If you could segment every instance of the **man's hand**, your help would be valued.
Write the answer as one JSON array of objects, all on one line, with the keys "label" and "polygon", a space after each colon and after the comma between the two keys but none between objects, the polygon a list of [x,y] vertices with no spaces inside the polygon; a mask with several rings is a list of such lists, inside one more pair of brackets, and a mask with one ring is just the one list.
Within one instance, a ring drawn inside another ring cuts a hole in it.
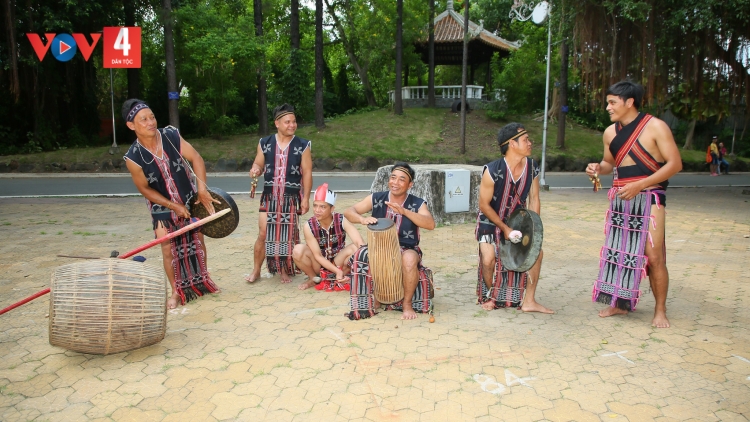
[{"label": "man's hand", "polygon": [[376,224],[378,221],[378,219],[373,217],[361,217],[360,222],[360,224],[365,225]]},{"label": "man's hand", "polygon": [[[505,228],[501,228],[502,231],[506,240],[510,240],[510,234],[513,230],[514,229],[506,225]],[[499,242],[499,239],[498,240]]]},{"label": "man's hand", "polygon": [[385,201],[385,204],[390,208],[396,213],[403,215],[405,214],[407,210],[402,206],[399,204],[392,202]]},{"label": "man's hand", "polygon": [[255,164],[254,163],[249,173],[250,177],[257,177],[261,174],[262,170],[260,167]]},{"label": "man's hand", "polygon": [[200,189],[198,192],[198,202],[202,204],[209,213],[210,216],[216,212],[213,205],[215,203],[220,204],[221,202],[213,198],[209,192],[205,189]]},{"label": "man's hand", "polygon": [[177,216],[185,219],[189,219],[191,216],[187,209],[184,205],[171,202],[172,208],[172,210]]},{"label": "man's hand", "polygon": [[639,182],[633,182],[625,185],[624,187],[620,188],[617,194],[621,199],[625,200],[629,200],[633,198],[637,195],[643,190],[643,185]]},{"label": "man's hand", "polygon": [[586,169],[586,173],[589,177],[593,177],[601,173],[601,167],[599,163],[589,163]]},{"label": "man's hand", "polygon": [[307,199],[307,200],[303,198],[301,202],[301,212],[303,215],[307,213],[309,210],[309,199]]},{"label": "man's hand", "polygon": [[346,279],[341,268],[337,268],[335,273],[337,282],[338,281],[345,281]]}]

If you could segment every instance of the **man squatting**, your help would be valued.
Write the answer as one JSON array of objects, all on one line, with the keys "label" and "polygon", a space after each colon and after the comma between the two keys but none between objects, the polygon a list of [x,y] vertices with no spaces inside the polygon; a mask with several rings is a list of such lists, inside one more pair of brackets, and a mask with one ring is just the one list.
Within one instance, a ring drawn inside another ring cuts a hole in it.
[{"label": "man squatting", "polygon": [[536,262],[528,272],[516,272],[507,270],[501,261],[499,251],[501,240],[510,241],[514,229],[506,224],[508,216],[518,208],[527,208],[540,214],[539,179],[540,167],[531,157],[532,143],[526,130],[520,123],[511,123],[498,130],[498,143],[503,157],[484,166],[482,173],[479,195],[479,211],[475,233],[479,246],[479,265],[477,289],[478,302],[487,311],[503,307],[518,307],[525,312],[553,313],[553,311],[536,302],[535,297],[543,255],[541,250]]},{"label": "man squatting", "polygon": [[[357,249],[364,245],[362,238],[357,230],[342,214],[335,211],[336,194],[328,189],[328,184],[324,183],[317,188],[313,200],[313,215],[304,226],[303,231],[306,244],[299,244],[294,247],[293,254],[295,265],[308,276],[308,280],[297,287],[302,290],[315,286],[320,290],[348,290],[350,268],[348,263],[349,259]],[[353,242],[346,246],[346,239],[347,233]]]}]

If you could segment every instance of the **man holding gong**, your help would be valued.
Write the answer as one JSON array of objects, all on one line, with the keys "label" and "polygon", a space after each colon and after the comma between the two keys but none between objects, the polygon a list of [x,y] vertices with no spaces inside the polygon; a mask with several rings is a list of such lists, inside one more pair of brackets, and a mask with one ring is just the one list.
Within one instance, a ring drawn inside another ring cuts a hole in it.
[{"label": "man holding gong", "polygon": [[[129,99],[123,103],[122,116],[128,128],[135,132],[137,139],[129,148],[124,158],[134,184],[147,201],[152,218],[155,235],[159,238],[188,225],[191,217],[187,207],[195,196],[211,215],[215,212],[213,203],[220,203],[211,197],[207,189],[205,164],[200,154],[186,141],[182,138],[177,128],[170,126],[159,129],[153,112],[145,102],[137,99]],[[203,235],[196,229],[161,243],[163,264],[172,288],[172,294],[166,303],[169,310],[205,294],[220,291],[211,279],[207,269],[207,253]]]}]

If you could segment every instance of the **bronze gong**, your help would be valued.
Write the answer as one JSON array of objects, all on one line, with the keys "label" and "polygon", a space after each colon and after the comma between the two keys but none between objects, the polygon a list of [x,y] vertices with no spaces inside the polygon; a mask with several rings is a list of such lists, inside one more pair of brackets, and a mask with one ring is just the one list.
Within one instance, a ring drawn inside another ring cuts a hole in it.
[{"label": "bronze gong", "polygon": [[[226,192],[221,189],[209,186],[208,191],[212,197],[221,203],[214,203],[214,210],[218,212],[230,207],[232,211],[224,216],[206,224],[201,227],[201,232],[206,236],[213,238],[222,238],[227,236],[235,230],[239,222],[239,211],[237,205],[232,197]],[[210,214],[201,203],[197,202],[197,193],[189,202],[190,205],[189,210],[191,217],[196,217],[201,219],[206,217]]]},{"label": "bronze gong", "polygon": [[543,225],[540,217],[536,212],[526,209],[520,208],[513,211],[508,218],[506,223],[511,229],[520,231],[522,234],[522,240],[518,243],[513,243],[509,240],[502,238],[502,232],[499,250],[500,250],[500,258],[502,263],[507,270],[519,272],[523,272],[527,271],[534,265],[537,260],[542,248],[543,234]]}]

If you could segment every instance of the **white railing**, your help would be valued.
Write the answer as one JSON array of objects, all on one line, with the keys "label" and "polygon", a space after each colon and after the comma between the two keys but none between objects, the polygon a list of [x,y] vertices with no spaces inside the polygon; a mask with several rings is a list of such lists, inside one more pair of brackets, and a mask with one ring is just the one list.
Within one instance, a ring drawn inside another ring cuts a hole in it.
[{"label": "white railing", "polygon": [[[413,99],[427,99],[428,95],[428,86],[407,86],[402,88],[402,100]],[[450,86],[435,86],[435,98],[460,98],[461,94],[461,85],[452,85]],[[484,87],[476,85],[467,85],[467,99],[482,99],[483,91]],[[390,103],[395,101],[395,90],[388,91]]]}]

